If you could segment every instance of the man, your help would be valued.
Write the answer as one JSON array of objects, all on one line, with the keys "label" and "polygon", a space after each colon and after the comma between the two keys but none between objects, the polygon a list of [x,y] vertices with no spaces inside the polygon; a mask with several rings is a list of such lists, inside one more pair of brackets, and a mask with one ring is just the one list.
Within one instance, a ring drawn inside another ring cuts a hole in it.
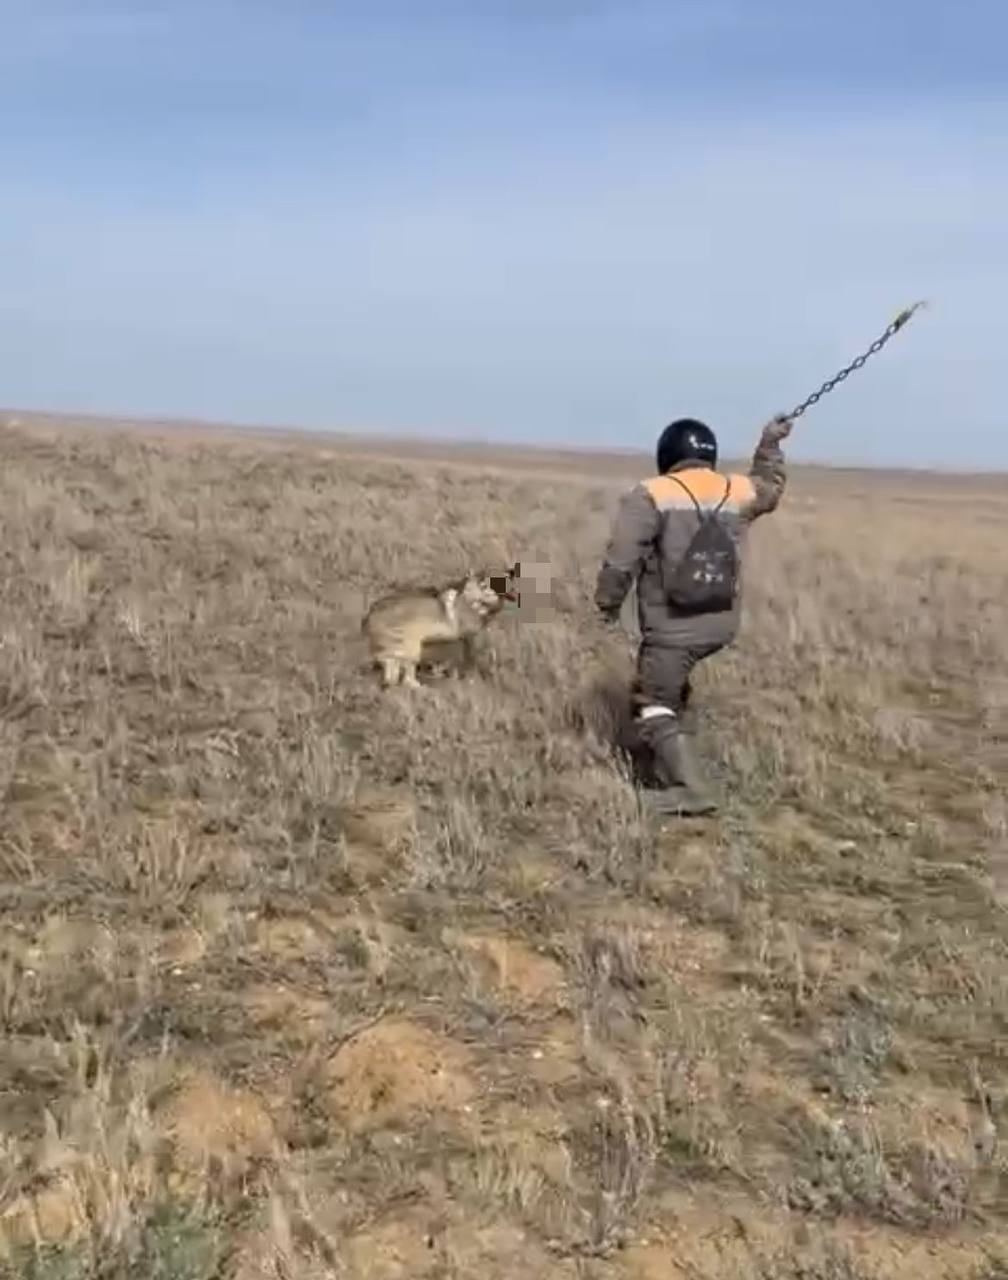
[{"label": "man", "polygon": [[692,726],[689,715],[690,675],[695,665],[735,640],[740,620],[740,599],[736,581],[730,599],[716,611],[685,609],[670,601],[665,588],[706,516],[720,521],[734,555],[741,553],[748,524],[777,507],[785,486],[785,465],[780,443],[791,431],[792,421],[779,415],[764,427],[747,475],[723,475],[717,471],[718,449],[716,437],[707,425],[692,419],[679,419],[664,429],[656,448],[657,475],[636,485],[622,498],[596,584],[595,603],[606,622],[616,623],[628,590],[636,582],[641,639],[632,694],[635,726],[654,763],[654,772],[661,786],[652,796],[654,810],[661,814],[699,815],[714,812],[716,806],[705,791],[692,751]]}]

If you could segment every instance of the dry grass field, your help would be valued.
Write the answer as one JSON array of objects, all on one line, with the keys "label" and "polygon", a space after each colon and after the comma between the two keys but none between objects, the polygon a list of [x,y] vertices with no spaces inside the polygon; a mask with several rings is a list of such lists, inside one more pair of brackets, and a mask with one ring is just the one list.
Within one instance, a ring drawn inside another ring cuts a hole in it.
[{"label": "dry grass field", "polygon": [[[629,669],[629,648],[592,622],[591,589],[615,500],[637,463],[372,457],[330,443],[80,431],[40,422],[0,430],[0,1277],[53,1280],[995,1280],[1008,1271],[1008,480],[796,471],[779,512],[753,530],[741,640],[700,674],[708,756],[725,807],[718,820],[650,827],[606,745],[607,706]],[[556,575],[551,613],[504,615],[487,634],[478,675],[382,696],[365,668],[357,631],[365,603],[388,584],[453,576],[471,562],[500,569],[516,560],[549,560]]]}]

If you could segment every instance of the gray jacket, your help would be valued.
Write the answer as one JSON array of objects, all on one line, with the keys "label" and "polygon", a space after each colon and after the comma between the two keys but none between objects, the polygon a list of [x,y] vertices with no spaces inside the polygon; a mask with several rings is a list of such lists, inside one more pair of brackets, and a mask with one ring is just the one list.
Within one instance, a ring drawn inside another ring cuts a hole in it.
[{"label": "gray jacket", "polygon": [[[616,616],[632,584],[637,583],[638,617],[643,645],[693,648],[728,643],[735,638],[739,625],[740,597],[731,611],[714,614],[679,614],[668,604],[662,589],[662,561],[668,574],[680,560],[698,526],[696,507],[681,485],[685,485],[702,509],[712,509],[723,500],[730,480],[729,496],[719,512],[741,552],[750,522],[776,509],[785,486],[785,465],[777,434],[768,426],[757,445],[748,474],[727,475],[689,461],[674,467],[670,472],[638,483],[622,497],[596,584],[595,602],[602,614]],[[658,542],[663,513],[668,513],[660,546]]]}]

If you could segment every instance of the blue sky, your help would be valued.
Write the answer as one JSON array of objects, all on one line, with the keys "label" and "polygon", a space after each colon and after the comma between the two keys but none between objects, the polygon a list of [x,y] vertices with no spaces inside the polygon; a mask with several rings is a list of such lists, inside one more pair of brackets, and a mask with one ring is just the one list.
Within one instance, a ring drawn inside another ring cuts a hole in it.
[{"label": "blue sky", "polygon": [[1008,468],[1002,349],[1008,291],[1008,8],[1002,0],[663,0],[0,0],[0,402],[15,406],[544,442],[647,447],[672,416],[702,416],[718,429],[726,453],[747,449],[764,418],[795,403],[873,339],[901,306],[923,295],[934,303],[880,355],[806,416],[792,439],[792,456],[842,462]]}]

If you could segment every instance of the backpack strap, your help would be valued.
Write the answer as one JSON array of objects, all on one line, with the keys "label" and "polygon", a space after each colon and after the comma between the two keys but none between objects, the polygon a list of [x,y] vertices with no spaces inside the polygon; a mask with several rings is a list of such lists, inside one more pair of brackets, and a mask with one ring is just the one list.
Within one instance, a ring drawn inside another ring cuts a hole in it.
[{"label": "backpack strap", "polygon": [[668,473],[667,477],[675,482],[687,495],[691,501],[698,517],[702,523],[703,517],[703,513],[699,503],[690,489],[674,474]]},{"label": "backpack strap", "polygon": [[[674,474],[668,473],[667,478],[671,479],[685,492],[692,502],[698,518],[703,522],[705,517],[700,505],[692,491]],[[718,515],[730,497],[731,491],[731,477],[726,477],[726,489],[724,495],[712,512],[711,516]]]},{"label": "backpack strap", "polygon": [[731,476],[726,477],[726,490],[724,495],[712,514],[715,515],[719,514],[731,495]]}]

